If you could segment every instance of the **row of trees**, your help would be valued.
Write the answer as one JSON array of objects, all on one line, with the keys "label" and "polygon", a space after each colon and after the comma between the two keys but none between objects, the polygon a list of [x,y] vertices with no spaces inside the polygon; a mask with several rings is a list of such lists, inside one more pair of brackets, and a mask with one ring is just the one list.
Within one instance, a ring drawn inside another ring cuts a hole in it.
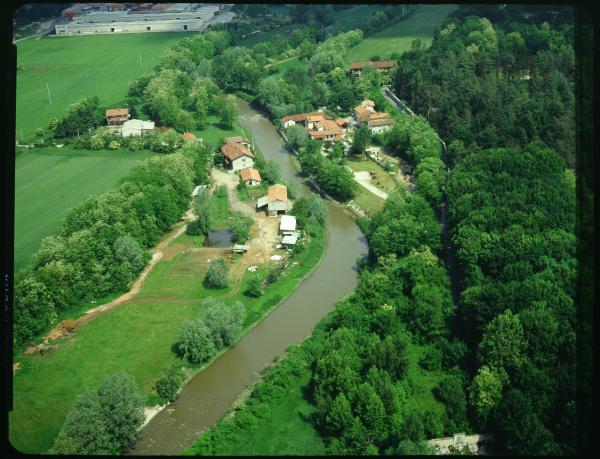
[{"label": "row of trees", "polygon": [[325,192],[342,201],[346,201],[352,198],[357,193],[358,186],[351,172],[343,165],[328,157],[321,155],[322,142],[315,140],[309,140],[300,151],[298,157],[301,167],[302,173],[314,179],[318,186]]},{"label": "row of trees", "polygon": [[194,175],[194,166],[199,157],[192,151],[149,159],[132,169],[115,190],[90,198],[67,214],[56,234],[43,240],[40,248],[33,256],[33,264],[17,274],[15,280],[14,341],[16,345],[22,345],[32,337],[46,330],[55,322],[58,312],[64,311],[84,300],[100,297],[116,291],[126,290],[139,273],[151,256],[144,250],[154,245],[163,233],[179,220],[187,205]]}]

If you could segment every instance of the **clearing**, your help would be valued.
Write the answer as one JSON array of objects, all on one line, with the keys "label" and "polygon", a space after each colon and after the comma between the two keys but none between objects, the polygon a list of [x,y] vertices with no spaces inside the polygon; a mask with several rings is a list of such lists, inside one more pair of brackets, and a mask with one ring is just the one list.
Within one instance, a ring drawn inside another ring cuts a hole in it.
[{"label": "clearing", "polygon": [[419,5],[414,13],[407,18],[394,23],[383,29],[367,37],[355,47],[351,48],[344,58],[348,66],[352,61],[367,60],[374,56],[384,59],[389,58],[393,52],[400,54],[411,49],[413,40],[420,39],[425,47],[430,46],[435,28],[452,12],[457,9],[458,5],[446,4],[439,5]]},{"label": "clearing", "polygon": [[15,269],[20,269],[28,264],[33,253],[38,249],[43,238],[55,234],[68,210],[79,205],[90,196],[108,191],[139,162],[156,154],[149,152],[132,152],[124,150],[111,151],[107,150],[91,151],[75,150],[69,147],[57,148],[48,147],[25,151],[17,155],[15,162],[15,218],[14,263]]}]

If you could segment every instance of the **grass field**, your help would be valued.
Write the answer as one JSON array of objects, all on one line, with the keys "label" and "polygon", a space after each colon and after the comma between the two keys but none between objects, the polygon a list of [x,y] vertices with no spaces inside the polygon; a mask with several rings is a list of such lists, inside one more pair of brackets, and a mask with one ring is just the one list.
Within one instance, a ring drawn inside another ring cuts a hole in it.
[{"label": "grass field", "polygon": [[383,59],[388,58],[394,51],[400,54],[411,49],[412,41],[419,38],[425,47],[431,44],[434,30],[451,12],[457,9],[457,5],[446,4],[438,5],[419,5],[414,13],[406,19],[397,22],[367,37],[359,44],[348,52],[345,57],[346,64],[358,60],[367,60],[376,55]]},{"label": "grass field", "polygon": [[173,253],[163,258],[148,276],[139,294],[131,301],[101,315],[78,330],[73,338],[59,343],[59,348],[44,356],[17,356],[14,360],[22,366],[13,378],[13,396],[14,410],[9,414],[10,442],[21,451],[40,453],[51,447],[67,412],[77,397],[86,391],[97,387],[103,377],[117,370],[123,370],[132,375],[148,397],[148,402],[153,404],[152,386],[167,366],[177,359],[171,349],[177,338],[177,330],[183,320],[195,318],[201,313],[201,299],[212,296],[231,304],[239,299],[246,308],[245,327],[261,317],[297,286],[301,278],[316,265],[323,252],[323,242],[318,240],[294,259],[300,263],[269,287],[268,291],[260,298],[250,298],[243,295],[249,277],[247,270],[239,284],[234,289],[208,290],[201,283],[207,266],[205,258],[198,252],[182,253],[182,250],[199,246],[203,239],[183,234],[170,243],[168,251]]},{"label": "grass field", "polygon": [[381,198],[372,193],[365,188],[359,185],[357,192],[353,200],[355,204],[363,210],[371,217],[377,212],[383,209],[384,203],[385,201]]},{"label": "grass field", "polygon": [[15,241],[14,246],[15,268],[22,268],[30,261],[30,257],[38,248],[43,238],[54,234],[68,210],[82,203],[87,197],[104,192],[114,187],[120,178],[127,174],[130,169],[142,160],[155,154],[148,152],[112,151],[105,150],[95,151],[78,151],[66,147],[61,149],[53,148],[42,148],[23,152],[16,157],[15,176]]},{"label": "grass field", "polygon": [[376,176],[370,182],[375,186],[388,193],[394,190],[397,184],[396,180],[380,166],[375,162],[368,160],[349,160],[347,164],[354,171],[368,171]]},{"label": "grass field", "polygon": [[[17,63],[24,65],[26,69],[17,73],[16,128],[16,135],[19,141],[27,142],[33,138],[35,127],[46,127],[49,119],[53,117],[61,118],[70,104],[86,96],[99,96],[101,106],[120,102],[127,95],[128,83],[153,66],[154,61],[161,55],[164,50],[184,37],[186,33],[148,33],[140,34],[103,35],[79,37],[61,37],[41,39],[29,39],[17,43]],[[50,90],[52,105],[48,101],[47,83]]]}]

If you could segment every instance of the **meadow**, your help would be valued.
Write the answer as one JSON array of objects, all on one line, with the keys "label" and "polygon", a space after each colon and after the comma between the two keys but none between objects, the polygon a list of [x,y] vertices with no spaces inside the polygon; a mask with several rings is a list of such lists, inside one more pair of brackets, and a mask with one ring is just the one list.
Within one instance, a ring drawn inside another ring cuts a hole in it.
[{"label": "meadow", "polygon": [[374,56],[384,59],[389,58],[393,52],[400,54],[411,49],[412,43],[415,39],[420,39],[424,47],[430,46],[435,28],[453,11],[457,9],[457,5],[447,4],[440,5],[419,5],[414,13],[407,18],[396,22],[381,30],[367,37],[355,47],[351,48],[344,58],[349,65],[352,61],[363,60],[369,60]]},{"label": "meadow", "polygon": [[133,152],[122,150],[79,151],[69,147],[57,148],[49,147],[25,151],[17,155],[15,162],[15,216],[14,265],[17,270],[28,264],[33,253],[38,249],[43,238],[54,234],[69,209],[81,204],[87,197],[107,191],[115,186],[121,177],[125,176],[129,170],[142,160],[156,154],[149,152]]},{"label": "meadow", "polygon": [[[186,33],[150,33],[140,34],[101,35],[77,37],[59,37],[40,39],[28,39],[17,43],[17,63],[25,66],[25,70],[17,72],[16,126],[16,137],[22,144],[31,141],[37,127],[46,127],[51,117],[61,118],[70,104],[86,96],[98,96],[101,105],[110,105],[121,101],[126,97],[129,83],[151,68],[158,57],[168,48],[184,37]],[[51,104],[48,98],[48,87],[50,91]]]},{"label": "meadow", "polygon": [[315,239],[306,250],[293,258],[300,263],[276,280],[262,297],[254,298],[244,296],[250,274],[246,270],[241,280],[222,290],[207,290],[201,281],[207,268],[206,255],[192,250],[201,244],[203,238],[183,234],[170,243],[163,258],[148,276],[140,292],[131,300],[99,316],[79,329],[72,338],[58,342],[59,347],[46,355],[16,356],[14,361],[21,363],[21,369],[13,376],[13,396],[14,410],[9,414],[10,441],[18,450],[33,453],[41,453],[51,447],[69,409],[77,397],[86,391],[97,387],[103,377],[117,370],[123,370],[132,375],[147,397],[147,403],[152,406],[157,400],[151,388],[166,367],[178,359],[171,349],[177,338],[177,331],[182,321],[198,317],[202,309],[202,299],[210,296],[223,300],[228,306],[239,300],[244,304],[246,312],[244,327],[247,329],[279,303],[319,261],[324,249],[323,239]]}]

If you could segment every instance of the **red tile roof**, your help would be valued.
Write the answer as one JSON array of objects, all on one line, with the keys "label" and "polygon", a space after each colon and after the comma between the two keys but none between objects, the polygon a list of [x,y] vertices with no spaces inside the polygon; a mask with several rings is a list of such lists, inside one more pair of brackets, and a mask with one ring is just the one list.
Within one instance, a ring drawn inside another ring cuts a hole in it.
[{"label": "red tile roof", "polygon": [[226,143],[221,147],[221,151],[226,158],[232,161],[243,156],[247,156],[254,159],[254,154],[249,150],[241,144],[231,143]]},{"label": "red tile roof", "polygon": [[279,184],[275,184],[268,188],[268,201],[271,202],[277,200],[283,201],[287,201],[287,186]]},{"label": "red tile roof", "polygon": [[262,181],[260,176],[259,171],[253,168],[247,168],[240,171],[240,178],[245,182],[249,180],[252,180],[260,182]]}]

